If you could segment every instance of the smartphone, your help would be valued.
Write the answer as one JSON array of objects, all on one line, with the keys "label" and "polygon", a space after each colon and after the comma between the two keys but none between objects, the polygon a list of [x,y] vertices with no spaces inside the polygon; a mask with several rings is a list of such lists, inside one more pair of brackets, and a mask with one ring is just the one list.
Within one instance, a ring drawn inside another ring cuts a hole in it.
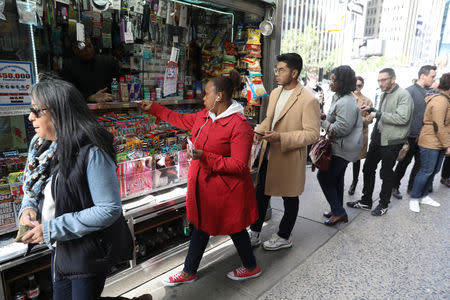
[{"label": "smartphone", "polygon": [[264,134],[254,131],[255,134],[262,136],[264,136]]},{"label": "smartphone", "polygon": [[187,137],[188,147],[191,153],[193,150],[195,150],[194,143],[193,145],[192,141],[188,138]]}]

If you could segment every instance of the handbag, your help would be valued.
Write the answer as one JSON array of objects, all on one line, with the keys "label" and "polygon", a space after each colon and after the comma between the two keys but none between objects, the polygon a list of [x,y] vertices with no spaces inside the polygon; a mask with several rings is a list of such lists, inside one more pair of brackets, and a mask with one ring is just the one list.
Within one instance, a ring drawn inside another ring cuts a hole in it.
[{"label": "handbag", "polygon": [[399,162],[403,160],[408,152],[410,148],[409,142],[407,140],[403,145],[399,152],[399,153],[397,157],[397,161],[399,161]]},{"label": "handbag", "polygon": [[332,142],[334,135],[334,129],[329,133],[330,126],[328,126],[325,135],[319,137],[319,140],[313,144],[309,153],[309,157],[311,158],[312,166],[312,171],[315,171],[315,167],[316,168],[322,171],[327,171],[329,167],[331,162],[332,150]]}]

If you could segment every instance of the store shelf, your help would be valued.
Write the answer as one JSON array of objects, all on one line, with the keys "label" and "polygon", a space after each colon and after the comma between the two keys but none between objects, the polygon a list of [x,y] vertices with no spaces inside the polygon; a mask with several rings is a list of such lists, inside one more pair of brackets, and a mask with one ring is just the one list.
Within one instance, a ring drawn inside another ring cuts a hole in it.
[{"label": "store shelf", "polygon": [[7,261],[0,263],[0,272],[2,272],[13,267],[23,264],[36,259],[43,256],[47,255],[51,253],[51,250],[44,244],[40,244],[33,247],[31,254],[27,256],[23,256],[24,252],[23,254],[18,254],[16,258],[11,258]]},{"label": "store shelf", "polygon": [[[136,108],[137,106],[138,105],[134,102],[110,102],[108,103],[91,103],[87,104],[90,109],[93,110],[99,110],[116,109],[125,108],[123,109],[132,108]],[[154,102],[156,102],[163,105],[172,105],[193,104],[202,104],[204,100],[200,99],[183,99],[171,98],[167,98],[164,100],[159,100]],[[28,106],[26,109],[26,113],[29,113]]]},{"label": "store shelf", "polygon": [[1,230],[0,231],[0,235],[8,234],[9,233],[16,232],[17,230],[17,225],[14,225],[13,227]]},{"label": "store shelf", "polygon": [[170,100],[165,100],[155,101],[158,103],[164,105],[172,105],[189,104],[201,104],[203,103],[203,99],[182,99],[178,100],[174,99],[173,100],[169,99]]},{"label": "store shelf", "polygon": [[132,108],[137,107],[137,104],[133,102],[110,102],[108,103],[89,103],[88,106],[91,110],[104,110],[108,109],[127,108]]}]

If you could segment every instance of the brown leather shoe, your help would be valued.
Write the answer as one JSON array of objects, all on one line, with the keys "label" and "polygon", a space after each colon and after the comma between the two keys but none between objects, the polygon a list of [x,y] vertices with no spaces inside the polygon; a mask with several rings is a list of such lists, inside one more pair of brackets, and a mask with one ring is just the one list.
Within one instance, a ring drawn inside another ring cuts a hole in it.
[{"label": "brown leather shoe", "polygon": [[332,216],[323,223],[328,226],[333,226],[340,222],[348,223],[348,216],[346,215],[343,216],[339,217]]}]

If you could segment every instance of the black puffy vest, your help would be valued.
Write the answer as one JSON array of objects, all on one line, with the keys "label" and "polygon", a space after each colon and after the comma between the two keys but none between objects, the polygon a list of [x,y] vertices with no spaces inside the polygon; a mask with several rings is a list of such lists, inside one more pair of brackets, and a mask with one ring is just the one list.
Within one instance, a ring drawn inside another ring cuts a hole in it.
[{"label": "black puffy vest", "polygon": [[[108,273],[113,265],[132,258],[133,248],[132,236],[122,214],[112,225],[102,230],[90,233],[80,238],[66,241],[58,241],[54,256],[54,264],[55,280],[66,278],[71,279],[85,277],[89,277],[93,275],[104,274]],[[53,174],[52,183],[52,195],[55,200],[55,217],[68,213],[77,212],[90,207],[94,206],[87,179],[87,170],[89,151],[93,145],[89,144],[81,147],[75,163],[67,179],[60,173]]]}]

